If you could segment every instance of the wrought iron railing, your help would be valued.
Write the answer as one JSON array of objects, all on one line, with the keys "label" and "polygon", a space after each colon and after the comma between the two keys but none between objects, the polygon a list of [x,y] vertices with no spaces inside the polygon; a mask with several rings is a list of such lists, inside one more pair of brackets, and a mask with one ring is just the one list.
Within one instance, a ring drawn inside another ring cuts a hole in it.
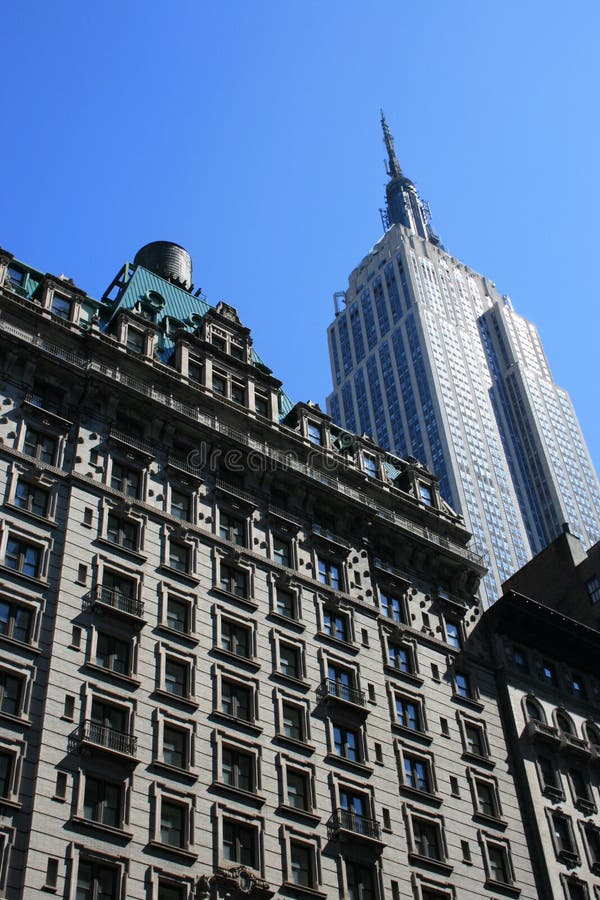
[{"label": "wrought iron railing", "polygon": [[355,834],[376,840],[381,840],[381,828],[378,821],[364,816],[350,810],[339,808],[334,811],[327,823],[327,830],[329,839],[333,839],[340,830],[349,831]]},{"label": "wrought iron railing", "polygon": [[72,738],[79,743],[90,743],[127,756],[135,756],[137,749],[137,738],[133,735],[116,730],[107,725],[97,723],[91,720],[87,720],[73,733]]},{"label": "wrought iron railing", "polygon": [[320,700],[337,699],[357,705],[365,707],[365,693],[362,691],[330,678],[326,678],[321,683],[317,689],[317,698]]},{"label": "wrought iron railing", "polygon": [[94,602],[109,607],[114,610],[120,612],[139,618],[143,618],[144,606],[143,602],[133,597],[121,593],[117,590],[107,586],[99,585],[96,589],[94,595]]}]

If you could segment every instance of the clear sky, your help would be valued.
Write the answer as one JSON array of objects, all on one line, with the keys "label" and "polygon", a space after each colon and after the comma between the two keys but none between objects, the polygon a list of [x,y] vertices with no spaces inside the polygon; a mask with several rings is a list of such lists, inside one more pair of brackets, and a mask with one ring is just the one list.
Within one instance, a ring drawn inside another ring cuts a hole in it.
[{"label": "clear sky", "polygon": [[295,398],[323,403],[331,385],[325,331],[333,313],[332,293],[345,288],[349,272],[380,236],[385,178],[379,108],[386,112],[402,167],[431,205],[434,225],[450,253],[489,277],[539,329],[556,381],[570,391],[595,463],[600,468],[600,417],[597,409],[599,328],[597,212],[600,198],[599,154],[600,4],[595,0],[502,0],[431,0],[419,3],[400,0],[161,0],[105,0],[101,2],[21,0],[3,5],[0,68],[2,189],[0,205],[0,245],[39,269],[68,275],[93,296],[100,295],[122,263],[150,239],[180,242],[193,254],[195,282],[213,303],[226,298],[252,330],[256,348]]}]

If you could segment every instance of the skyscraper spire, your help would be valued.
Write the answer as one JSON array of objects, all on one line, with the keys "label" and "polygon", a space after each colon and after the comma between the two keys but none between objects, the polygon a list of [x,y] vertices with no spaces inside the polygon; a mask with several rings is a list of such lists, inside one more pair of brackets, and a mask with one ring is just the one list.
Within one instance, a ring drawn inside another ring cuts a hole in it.
[{"label": "skyscraper spire", "polygon": [[388,158],[386,169],[390,179],[386,187],[386,210],[383,215],[385,228],[397,224],[402,225],[419,236],[434,243],[439,245],[439,239],[430,226],[428,219],[428,212],[411,180],[404,175],[396,155],[393,138],[382,109],[381,112],[381,122]]},{"label": "skyscraper spire", "polygon": [[388,156],[388,161],[386,167],[387,173],[391,178],[402,177],[402,171],[398,160],[396,156],[393,137],[386,120],[383,110],[381,110],[381,123],[383,131],[384,139]]}]

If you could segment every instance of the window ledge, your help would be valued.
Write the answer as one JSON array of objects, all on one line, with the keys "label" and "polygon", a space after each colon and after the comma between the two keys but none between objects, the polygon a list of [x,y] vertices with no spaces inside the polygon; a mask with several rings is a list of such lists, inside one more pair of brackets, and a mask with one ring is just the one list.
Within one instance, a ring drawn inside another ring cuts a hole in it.
[{"label": "window ledge", "polygon": [[566,798],[564,791],[562,789],[554,787],[551,785],[546,785],[542,790],[542,794],[548,798],[552,802],[564,802]]},{"label": "window ledge", "polygon": [[494,826],[502,829],[506,829],[508,822],[500,817],[491,815],[479,811],[474,813],[474,819],[486,824],[490,826]]},{"label": "window ledge", "polygon": [[26,651],[37,655],[41,653],[41,649],[36,645],[20,641],[7,635],[0,634],[0,644],[6,644],[17,649]]},{"label": "window ledge", "polygon": [[160,760],[154,759],[151,764],[152,768],[160,771],[177,778],[191,782],[196,782],[198,778],[198,775],[189,769],[184,769],[164,762]]},{"label": "window ledge", "polygon": [[258,603],[248,597],[235,594],[224,590],[218,586],[213,586],[212,591],[230,600],[237,602],[254,611],[258,609]]},{"label": "window ledge", "polygon": [[416,673],[405,672],[389,663],[384,665],[384,670],[387,674],[418,687],[422,686],[424,682],[424,678]]},{"label": "window ledge", "polygon": [[159,688],[154,691],[155,696],[162,698],[176,705],[180,705],[188,709],[197,710],[199,703],[197,699],[193,697],[185,697],[174,694]]},{"label": "window ledge", "polygon": [[480,713],[484,711],[484,703],[473,698],[468,698],[454,692],[452,695],[452,700],[460,705]]},{"label": "window ledge", "polygon": [[280,804],[275,811],[279,814],[295,819],[311,827],[316,827],[321,820],[321,816],[317,813],[310,810],[306,810],[301,808],[290,806],[286,804]]},{"label": "window ledge", "polygon": [[471,752],[467,750],[462,753],[462,758],[473,762],[490,769],[495,767],[495,761],[487,756],[483,756]]},{"label": "window ledge", "polygon": [[154,851],[158,851],[166,854],[170,854],[188,862],[195,862],[199,856],[196,852],[176,847],[172,845],[165,844],[157,840],[153,840],[148,843],[147,847]]},{"label": "window ledge", "polygon": [[359,651],[359,646],[354,642],[340,639],[321,630],[319,630],[315,636],[321,640],[330,644],[338,649],[345,650],[345,651],[354,655]]},{"label": "window ledge", "polygon": [[284,881],[280,889],[293,896],[296,896],[314,898],[327,898],[328,894],[317,889],[297,884],[289,881]]},{"label": "window ledge", "polygon": [[199,643],[199,638],[196,634],[183,632],[177,629],[174,629],[163,623],[159,623],[156,627],[156,629],[174,639],[178,639],[189,645],[195,645]]},{"label": "window ledge", "polygon": [[361,762],[348,759],[349,758],[332,753],[327,753],[324,759],[328,762],[350,770],[365,777],[370,776],[374,771],[373,767]]},{"label": "window ledge", "polygon": [[15,576],[29,583],[38,587],[48,587],[48,579],[45,577],[35,577],[27,575],[19,570],[13,569],[6,565],[0,564],[0,571],[6,573],[6,574]]},{"label": "window ledge", "polygon": [[31,720],[23,716],[16,715],[5,712],[0,709],[0,719],[28,728],[31,727],[32,723]]},{"label": "window ledge", "polygon": [[261,726],[252,721],[246,720],[232,716],[219,710],[213,710],[210,717],[226,723],[246,730],[253,734],[258,735],[262,733],[263,729]]},{"label": "window ledge", "polygon": [[189,584],[196,586],[199,584],[199,578],[193,574],[188,572],[183,572],[170,566],[167,564],[162,564],[158,567],[161,571],[172,577],[178,578]]},{"label": "window ledge", "polygon": [[291,749],[308,755],[313,754],[316,748],[313,744],[287,736],[281,733],[276,733],[274,739],[277,743],[290,748]]},{"label": "window ledge", "polygon": [[22,804],[20,801],[5,797],[0,797],[0,807],[6,807],[16,811],[22,809]]},{"label": "window ledge", "polygon": [[442,797],[435,793],[430,791],[426,791],[403,784],[400,784],[400,790],[401,794],[439,807],[442,802]]},{"label": "window ledge", "polygon": [[594,801],[583,797],[580,797],[575,799],[575,806],[586,815],[592,815],[596,813],[597,809],[596,805]]},{"label": "window ledge", "polygon": [[269,617],[286,626],[299,632],[304,631],[306,626],[298,620],[284,615],[275,611],[270,611]]},{"label": "window ledge", "polygon": [[121,828],[111,826],[85,818],[81,816],[71,816],[71,822],[76,825],[87,828],[91,830],[100,832],[100,833],[112,836],[123,841],[130,841],[133,837],[133,833],[127,831]]},{"label": "window ledge", "polygon": [[85,669],[114,679],[125,685],[126,685],[135,689],[140,686],[141,681],[135,677],[116,672],[110,669],[91,662],[86,662],[84,665]]},{"label": "window ledge", "polygon": [[143,563],[147,562],[148,557],[138,550],[127,548],[105,537],[97,537],[97,543],[114,551],[120,552],[132,559],[138,562]]},{"label": "window ledge", "polygon": [[5,506],[15,512],[23,515],[29,519],[31,519],[38,523],[45,525],[49,527],[53,527],[56,525],[56,521],[55,517],[43,516],[26,509],[11,502],[7,502]]},{"label": "window ledge", "polygon": [[307,691],[310,687],[310,683],[304,679],[296,676],[289,675],[283,672],[277,670],[272,673],[272,677],[285,684],[302,691]]},{"label": "window ledge", "polygon": [[248,657],[229,651],[217,646],[213,646],[212,651],[214,654],[238,665],[246,667],[254,671],[258,671],[261,667],[261,663],[254,657]]},{"label": "window ledge", "polygon": [[213,781],[211,787],[220,793],[227,794],[235,798],[252,804],[258,806],[262,806],[266,801],[266,797],[260,794],[218,781]]},{"label": "window ledge", "polygon": [[409,851],[408,855],[411,862],[433,868],[446,875],[450,875],[453,870],[453,865],[442,859],[438,859],[427,856],[424,856],[414,851]]},{"label": "window ledge", "polygon": [[497,881],[493,879],[487,878],[485,882],[485,887],[508,894],[511,896],[519,896],[521,892],[520,888],[514,884]]},{"label": "window ledge", "polygon": [[433,739],[432,735],[427,732],[409,728],[396,722],[392,722],[392,727],[393,731],[400,733],[400,734],[418,742],[430,745]]}]

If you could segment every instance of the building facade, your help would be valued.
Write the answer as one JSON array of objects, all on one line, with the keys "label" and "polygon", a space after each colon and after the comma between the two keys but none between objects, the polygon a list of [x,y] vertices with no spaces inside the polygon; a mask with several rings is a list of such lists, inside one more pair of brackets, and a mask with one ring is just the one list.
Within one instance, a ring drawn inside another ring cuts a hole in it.
[{"label": "building facade", "polygon": [[180,247],[152,244],[120,271],[101,300],[93,299],[67,279],[44,274],[0,252],[0,356],[2,398],[0,449],[0,896],[20,900],[51,893],[65,900],[189,900],[250,897],[444,900],[540,897],[512,768],[507,757],[497,683],[484,646],[465,657],[466,638],[481,616],[477,588],[485,569],[459,516],[443,501],[437,479],[416,460],[404,460],[342,429],[312,404],[292,404],[256,351],[234,308],[192,294],[190,260]]},{"label": "building facade", "polygon": [[568,394],[554,383],[536,328],[515,312],[508,297],[499,295],[494,284],[447,253],[432,230],[425,209],[412,182],[401,172],[387,123],[382,119],[391,175],[386,190],[385,234],[350,275],[348,289],[335,297],[337,315],[327,331],[334,388],[326,405],[334,421],[351,431],[370,434],[379,444],[403,457],[414,455],[438,474],[443,497],[462,514],[477,543],[487,549],[489,570],[483,584],[486,602],[493,602],[507,578],[559,534],[566,521],[587,547],[600,539],[600,487]]}]

